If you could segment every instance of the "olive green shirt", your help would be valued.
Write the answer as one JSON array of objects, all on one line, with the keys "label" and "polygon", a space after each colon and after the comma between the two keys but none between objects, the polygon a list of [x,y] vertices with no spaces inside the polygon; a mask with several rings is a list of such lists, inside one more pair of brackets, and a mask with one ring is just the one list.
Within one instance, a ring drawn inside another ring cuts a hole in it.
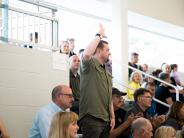
[{"label": "olive green shirt", "polygon": [[112,77],[108,72],[94,57],[90,60],[89,61],[85,61],[82,56],[80,71],[80,94],[79,115],[79,119],[81,119],[83,117],[88,114],[101,119],[105,121],[110,121],[110,116],[112,93]]}]

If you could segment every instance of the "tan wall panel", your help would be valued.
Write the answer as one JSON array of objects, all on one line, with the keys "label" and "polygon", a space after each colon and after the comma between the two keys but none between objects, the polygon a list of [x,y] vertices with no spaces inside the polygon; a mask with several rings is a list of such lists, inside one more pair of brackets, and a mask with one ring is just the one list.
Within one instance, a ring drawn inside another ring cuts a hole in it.
[{"label": "tan wall panel", "polygon": [[[47,52],[24,48],[23,47],[7,46],[0,44],[0,116],[4,121],[10,133],[11,138],[26,138],[29,130],[31,126],[33,118],[36,112],[42,106],[48,104],[51,100],[51,92],[54,86],[62,83],[63,84],[69,85],[69,73],[68,64],[66,70],[53,69],[53,62],[52,52]],[[67,61],[67,58],[62,59]]]}]

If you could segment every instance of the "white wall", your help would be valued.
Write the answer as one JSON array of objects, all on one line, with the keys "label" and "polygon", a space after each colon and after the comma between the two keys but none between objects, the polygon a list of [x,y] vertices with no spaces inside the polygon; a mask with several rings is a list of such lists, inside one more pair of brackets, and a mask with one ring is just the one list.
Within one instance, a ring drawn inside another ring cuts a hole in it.
[{"label": "white wall", "polygon": [[69,78],[68,65],[66,70],[57,70],[53,69],[52,58],[52,53],[50,52],[41,51],[30,49],[12,46],[7,46],[0,44],[0,116],[4,121],[7,128],[10,133],[11,138],[24,138],[28,137],[28,132],[31,126],[33,118],[36,112],[41,106],[45,105],[51,101],[51,92],[54,86],[62,83],[68,85],[69,83]]},{"label": "white wall", "polygon": [[[153,18],[167,22],[173,24],[181,26],[184,26],[184,1],[182,0],[124,0],[122,1],[127,1],[128,5],[128,10],[134,12],[147,16],[153,17]],[[75,10],[84,12],[101,17],[109,19],[113,18],[112,17],[112,4],[114,0],[87,0],[89,1],[83,0],[67,0],[69,1],[61,0],[44,0],[55,4],[63,7],[67,7],[70,9],[75,9]]]},{"label": "white wall", "polygon": [[[153,17],[153,18],[167,22],[173,24],[181,26],[184,26],[184,1],[182,0],[124,0],[122,1],[127,1],[128,5],[128,10],[147,16]],[[83,0],[67,0],[69,1],[61,0],[44,0],[55,4],[63,7],[67,7],[70,9],[75,9],[75,10],[84,12],[101,17],[109,19],[113,18],[112,17],[112,2],[115,0],[87,0],[89,1]]]}]

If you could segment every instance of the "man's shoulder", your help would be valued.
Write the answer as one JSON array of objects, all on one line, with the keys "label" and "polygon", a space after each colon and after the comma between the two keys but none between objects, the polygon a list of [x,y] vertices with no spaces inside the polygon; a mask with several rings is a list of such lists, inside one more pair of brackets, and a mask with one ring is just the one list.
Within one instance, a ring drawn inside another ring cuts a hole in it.
[{"label": "man's shoulder", "polygon": [[52,112],[53,108],[52,104],[51,103],[44,106],[39,109],[38,114],[43,114],[41,113],[45,114],[51,112]]},{"label": "man's shoulder", "polygon": [[128,111],[129,114],[133,113],[138,114],[136,113],[142,112],[138,104],[136,103],[134,103],[132,108]]}]

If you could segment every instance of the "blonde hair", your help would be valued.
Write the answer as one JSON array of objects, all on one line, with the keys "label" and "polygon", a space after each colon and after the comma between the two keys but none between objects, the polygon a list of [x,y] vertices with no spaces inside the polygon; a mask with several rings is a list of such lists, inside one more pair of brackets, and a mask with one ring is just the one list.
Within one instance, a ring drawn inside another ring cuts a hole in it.
[{"label": "blonde hair", "polygon": [[131,81],[135,81],[134,78],[135,74],[138,74],[140,78],[140,82],[141,84],[143,79],[142,76],[138,71],[134,71],[133,73],[132,71],[130,78],[130,83]]},{"label": "blonde hair", "polygon": [[176,137],[176,131],[173,127],[167,126],[163,126],[159,127],[158,129],[156,129],[154,138],[168,138],[169,136],[169,134],[175,134]]},{"label": "blonde hair", "polygon": [[49,137],[47,138],[70,138],[69,132],[68,130],[69,124],[74,123],[72,122],[77,122],[78,118],[78,115],[76,113],[72,112],[60,112],[56,114],[55,114],[52,120],[49,133]]}]

